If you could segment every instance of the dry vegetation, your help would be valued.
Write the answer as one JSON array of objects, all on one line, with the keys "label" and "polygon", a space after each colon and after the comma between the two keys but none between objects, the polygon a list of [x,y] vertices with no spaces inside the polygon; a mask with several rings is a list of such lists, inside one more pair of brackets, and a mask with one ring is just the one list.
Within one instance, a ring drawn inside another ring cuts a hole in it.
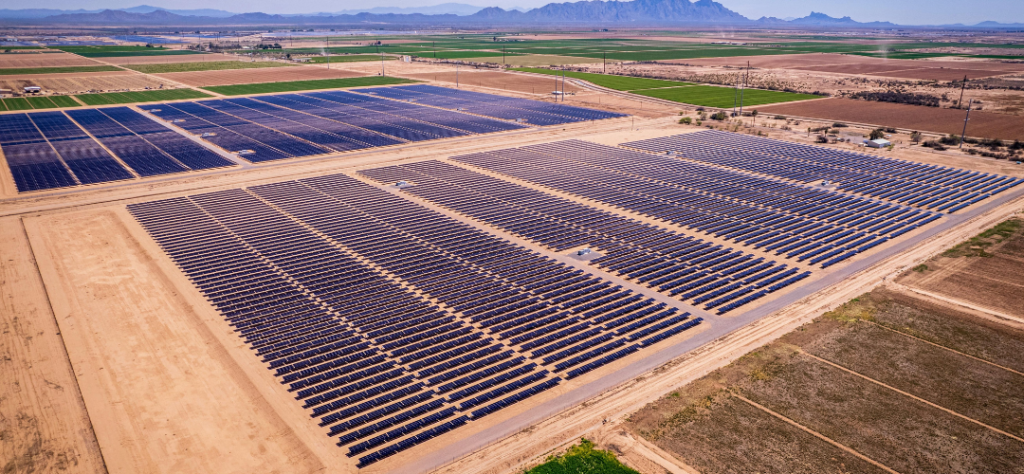
[{"label": "dry vegetation", "polygon": [[[1017,394],[1024,388],[1024,377],[1014,371],[1024,366],[1024,333],[885,290],[877,290],[859,298],[731,364],[652,403],[630,417],[627,427],[704,473],[761,472],[882,472],[854,452],[898,472],[1019,472],[1024,456],[1024,444],[999,430],[1020,437],[1024,432],[1024,403]],[[834,442],[828,442],[786,422],[779,415]]]}]

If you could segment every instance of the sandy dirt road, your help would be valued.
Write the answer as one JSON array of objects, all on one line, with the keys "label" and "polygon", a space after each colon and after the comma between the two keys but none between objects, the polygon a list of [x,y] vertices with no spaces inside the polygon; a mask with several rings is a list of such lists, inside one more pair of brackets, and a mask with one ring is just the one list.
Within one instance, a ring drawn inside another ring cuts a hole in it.
[{"label": "sandy dirt road", "polygon": [[0,471],[7,473],[50,472],[82,473],[106,473],[103,459],[59,330],[50,307],[20,217],[0,218],[0,376]]}]

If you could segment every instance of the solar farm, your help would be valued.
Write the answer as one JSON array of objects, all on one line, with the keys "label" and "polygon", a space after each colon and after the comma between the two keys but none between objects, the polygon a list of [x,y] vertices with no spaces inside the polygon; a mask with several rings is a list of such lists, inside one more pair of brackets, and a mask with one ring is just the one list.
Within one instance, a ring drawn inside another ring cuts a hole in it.
[{"label": "solar farm", "polygon": [[[480,462],[483,469],[514,470],[543,453],[522,439],[576,439],[583,428],[634,412],[662,395],[659,376],[683,384],[731,361],[799,321],[936,253],[937,249],[1019,209],[1024,179],[1000,169],[928,155],[813,144],[770,130],[771,135],[680,123],[678,113],[643,116],[524,93],[405,80],[388,85],[262,92],[0,113],[3,197],[0,201],[0,256],[15,315],[44,314],[55,346],[66,354],[47,363],[72,364],[53,383],[74,388],[86,415],[62,417],[61,431],[92,430],[109,471],[246,472],[426,472]],[[509,459],[487,460],[507,441]]]}]

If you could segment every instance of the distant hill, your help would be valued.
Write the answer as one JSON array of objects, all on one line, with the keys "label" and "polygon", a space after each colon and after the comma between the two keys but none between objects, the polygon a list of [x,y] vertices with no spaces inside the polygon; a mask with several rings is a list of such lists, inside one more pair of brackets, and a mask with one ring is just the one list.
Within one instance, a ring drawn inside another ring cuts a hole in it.
[{"label": "distant hill", "polygon": [[[574,2],[552,3],[527,11],[494,7],[482,8],[460,3],[447,3],[424,7],[379,7],[307,14],[234,13],[216,9],[170,10],[144,5],[120,10],[56,10],[48,9],[0,10],[0,20],[4,23],[83,25],[195,26],[302,26],[401,27],[470,27],[543,25],[644,26],[703,25],[752,27],[798,28],[892,28],[901,26],[888,22],[858,22],[847,16],[836,18],[816,11],[803,18],[783,19],[768,17],[751,20],[713,0],[591,0]],[[983,22],[972,28],[1018,28],[1024,25]]]}]

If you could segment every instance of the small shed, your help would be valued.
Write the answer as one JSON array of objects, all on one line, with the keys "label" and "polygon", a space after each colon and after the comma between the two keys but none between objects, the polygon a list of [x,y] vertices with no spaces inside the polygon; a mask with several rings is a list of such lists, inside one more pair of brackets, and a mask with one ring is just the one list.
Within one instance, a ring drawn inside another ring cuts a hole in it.
[{"label": "small shed", "polygon": [[37,86],[25,86],[24,88],[24,92],[26,93],[30,93],[34,94],[40,92],[41,92],[41,87]]},{"label": "small shed", "polygon": [[891,141],[884,139],[880,138],[873,140],[864,140],[865,146],[873,148],[883,148],[887,147],[891,145]]}]

